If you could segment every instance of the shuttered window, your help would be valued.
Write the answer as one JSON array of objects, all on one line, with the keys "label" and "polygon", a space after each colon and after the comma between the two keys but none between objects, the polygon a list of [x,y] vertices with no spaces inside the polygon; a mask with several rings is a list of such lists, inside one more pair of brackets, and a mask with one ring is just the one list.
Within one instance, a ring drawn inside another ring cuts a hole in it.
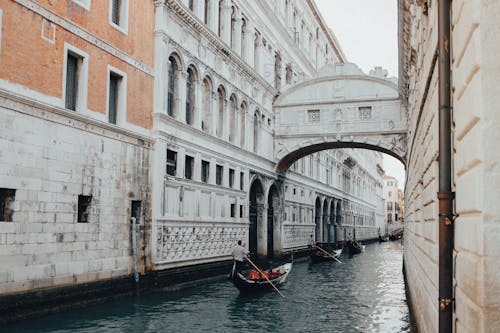
[{"label": "shuttered window", "polygon": [[111,11],[112,22],[116,24],[116,25],[120,25],[120,15],[121,5],[121,0],[112,0],[112,6]]},{"label": "shuttered window", "polygon": [[78,64],[79,60],[77,56],[68,53],[67,57],[66,80],[66,85],[65,108],[76,111],[77,96],[78,86]]},{"label": "shuttered window", "polygon": [[121,77],[120,77],[113,73],[110,73],[109,82],[109,96],[108,115],[108,119],[109,123],[115,124],[117,123],[118,101],[118,96],[119,92],[118,90]]}]

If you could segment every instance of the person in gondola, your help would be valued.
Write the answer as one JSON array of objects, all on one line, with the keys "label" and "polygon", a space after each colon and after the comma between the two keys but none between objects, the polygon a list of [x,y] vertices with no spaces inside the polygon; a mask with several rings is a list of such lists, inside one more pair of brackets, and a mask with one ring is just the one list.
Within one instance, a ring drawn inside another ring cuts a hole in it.
[{"label": "person in gondola", "polygon": [[311,233],[309,240],[308,239],[308,244],[309,252],[311,252],[315,246],[315,242],[313,238],[313,236]]},{"label": "person in gondola", "polygon": [[231,255],[232,255],[234,260],[234,264],[233,275],[235,271],[236,272],[241,272],[241,271],[244,267],[244,260],[248,258],[249,254],[249,252],[246,248],[242,246],[242,241],[238,239],[237,245],[232,249]]}]

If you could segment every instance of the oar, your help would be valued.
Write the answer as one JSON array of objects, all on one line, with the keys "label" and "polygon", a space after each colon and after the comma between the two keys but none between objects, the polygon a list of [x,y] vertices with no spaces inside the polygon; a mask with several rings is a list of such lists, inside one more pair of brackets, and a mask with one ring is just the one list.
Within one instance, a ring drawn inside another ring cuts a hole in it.
[{"label": "oar", "polygon": [[342,262],[334,256],[325,250],[320,247],[316,245],[315,246],[315,247],[323,252],[335,260],[340,263],[344,263]]},{"label": "oar", "polygon": [[262,271],[262,270],[257,267],[250,259],[250,258],[247,257],[248,262],[265,278],[269,283],[279,294],[282,298],[286,298],[280,291],[271,281]]}]

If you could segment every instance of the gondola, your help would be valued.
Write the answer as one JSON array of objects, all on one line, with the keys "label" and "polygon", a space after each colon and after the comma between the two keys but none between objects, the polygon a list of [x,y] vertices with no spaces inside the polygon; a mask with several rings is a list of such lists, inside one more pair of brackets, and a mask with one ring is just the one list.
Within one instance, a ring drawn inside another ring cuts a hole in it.
[{"label": "gondola", "polygon": [[[254,292],[272,290],[273,288],[271,284],[265,278],[260,275],[257,271],[251,270],[247,273],[243,274],[242,272],[235,272],[233,266],[233,270],[231,273],[230,278],[235,286],[242,292],[248,293],[249,292]],[[284,264],[267,271],[262,272],[267,274],[269,280],[276,286],[277,286],[285,282],[286,279],[292,268],[292,261]]]},{"label": "gondola", "polygon": [[338,258],[341,254],[343,250],[344,249],[340,249],[338,250],[334,250],[331,254],[331,256],[330,256],[323,252],[318,250],[319,251],[311,251],[310,256],[312,262],[315,263],[329,261],[335,261],[334,257],[335,258],[339,259]]},{"label": "gondola", "polygon": [[361,253],[365,251],[365,245],[363,245],[357,241],[355,240],[353,241],[351,241],[347,242],[347,249],[349,254],[352,255],[358,254]]}]

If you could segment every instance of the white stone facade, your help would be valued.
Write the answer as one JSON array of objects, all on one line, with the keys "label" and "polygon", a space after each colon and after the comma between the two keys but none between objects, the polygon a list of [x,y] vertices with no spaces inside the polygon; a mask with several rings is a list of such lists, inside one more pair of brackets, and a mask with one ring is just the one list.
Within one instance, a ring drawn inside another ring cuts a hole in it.
[{"label": "white stone facade", "polygon": [[[454,297],[454,313],[453,332],[500,332],[500,287],[499,204],[500,154],[497,146],[500,133],[500,117],[496,111],[500,105],[500,99],[498,54],[500,50],[500,2],[487,0],[452,1],[451,16],[452,27],[451,48],[452,59],[453,147],[453,190],[456,194],[455,211],[458,216],[454,224],[454,253],[453,257]],[[436,194],[438,190],[438,65],[435,57],[437,41],[437,1],[417,1],[422,7],[411,1],[400,1],[402,13],[409,25],[403,25],[402,63],[409,89],[407,99],[410,116],[408,175],[405,191],[405,244],[404,259],[410,293],[417,322],[421,332],[438,332],[438,203]]]},{"label": "white stone facade", "polygon": [[[277,126],[273,104],[274,96],[302,80],[316,76],[317,70],[327,63],[343,62],[345,58],[334,37],[325,27],[314,5],[307,1],[276,1],[271,4],[265,1],[224,1],[209,1],[206,15],[204,1],[194,1],[192,9],[188,1],[158,1],[156,7],[156,69],[154,126],[156,138],[153,179],[153,259],[156,269],[227,259],[231,247],[239,238],[254,252],[261,254],[277,253],[306,246],[310,234],[315,234],[318,241],[327,242],[327,224],[331,223],[330,240],[352,238],[354,227],[360,239],[377,237],[376,217],[381,215],[377,210],[380,199],[381,177],[376,168],[381,162],[381,154],[373,153],[369,158],[351,151],[334,153],[321,152],[297,162],[297,166],[288,172],[284,181],[276,171],[276,147],[274,140]],[[167,157],[175,160],[175,171],[166,172]],[[350,155],[354,165],[347,167],[344,163]],[[345,223],[334,232],[333,223]],[[371,194],[357,198],[369,188]],[[346,179],[339,179],[336,172],[342,172]],[[300,170],[300,163],[308,165]],[[316,202],[321,204],[316,211]]]}]

